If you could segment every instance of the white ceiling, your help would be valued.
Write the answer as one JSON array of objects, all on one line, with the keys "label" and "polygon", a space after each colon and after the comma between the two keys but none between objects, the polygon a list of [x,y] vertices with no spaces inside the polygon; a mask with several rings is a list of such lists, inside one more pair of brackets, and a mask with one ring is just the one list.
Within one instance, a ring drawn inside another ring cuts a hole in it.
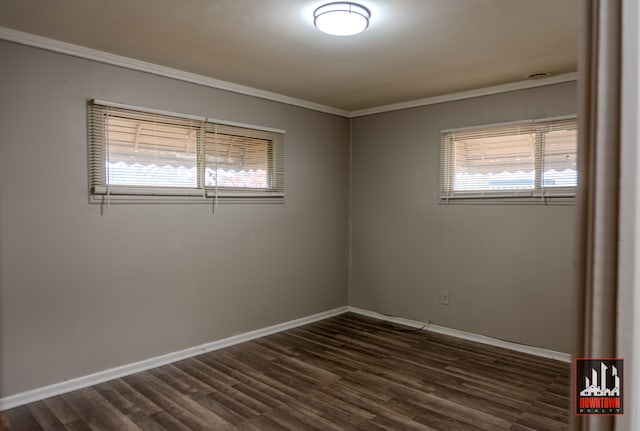
[{"label": "white ceiling", "polygon": [[533,72],[550,72],[556,75],[575,72],[577,68],[579,0],[356,0],[372,11],[370,26],[363,34],[349,37],[323,35],[313,25],[312,13],[316,7],[329,1],[308,0],[0,0],[0,26],[271,92],[347,111],[358,110],[524,80]]}]

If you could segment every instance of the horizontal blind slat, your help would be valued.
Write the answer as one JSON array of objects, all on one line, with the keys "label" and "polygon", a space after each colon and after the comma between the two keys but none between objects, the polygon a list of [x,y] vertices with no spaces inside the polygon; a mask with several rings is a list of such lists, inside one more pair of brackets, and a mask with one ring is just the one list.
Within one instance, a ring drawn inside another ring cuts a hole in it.
[{"label": "horizontal blind slat", "polygon": [[[215,187],[218,191],[231,190],[257,193],[284,194],[284,134],[274,129],[242,127],[237,124],[215,124],[202,117],[169,115],[163,111],[145,111],[118,104],[99,104],[90,102],[88,109],[89,135],[89,178],[91,190],[118,187],[132,195],[137,191],[142,195],[150,194],[148,187],[154,188],[152,194],[171,194],[176,189],[185,189],[183,195],[191,195],[193,189]],[[200,190],[200,195],[207,196],[207,192]]]},{"label": "horizontal blind slat", "polygon": [[555,120],[545,121],[540,120],[446,131],[441,131],[440,154],[440,196],[443,200],[466,197],[494,197],[498,195],[526,196],[549,194],[543,190],[556,187],[563,188],[563,192],[577,184],[576,157],[577,126],[575,118],[563,118]]}]

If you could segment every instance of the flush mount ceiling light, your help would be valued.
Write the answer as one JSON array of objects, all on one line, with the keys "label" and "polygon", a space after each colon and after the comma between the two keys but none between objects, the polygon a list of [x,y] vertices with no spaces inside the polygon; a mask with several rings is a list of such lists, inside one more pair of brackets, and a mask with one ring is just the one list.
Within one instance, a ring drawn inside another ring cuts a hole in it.
[{"label": "flush mount ceiling light", "polygon": [[314,25],[321,31],[330,35],[343,36],[348,36],[360,33],[368,27],[371,14],[367,8],[358,4],[350,2],[332,2],[319,7],[314,12]]}]

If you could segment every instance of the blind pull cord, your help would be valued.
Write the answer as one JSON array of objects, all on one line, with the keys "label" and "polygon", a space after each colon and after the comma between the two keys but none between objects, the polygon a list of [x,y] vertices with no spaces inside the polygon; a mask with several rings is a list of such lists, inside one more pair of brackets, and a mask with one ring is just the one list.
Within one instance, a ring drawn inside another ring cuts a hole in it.
[{"label": "blind pull cord", "polygon": [[216,122],[215,129],[215,144],[214,144],[216,156],[215,159],[215,173],[216,171],[215,180],[215,191],[214,202],[214,206],[216,209],[218,205],[219,189],[218,166],[217,161],[218,163],[218,125]]},{"label": "blind pull cord", "polygon": [[[106,149],[106,158],[107,162],[106,173],[106,205],[107,211],[110,210],[111,196],[111,189],[109,186],[110,182],[109,180],[110,170],[108,166],[110,161],[110,145],[105,145]],[[106,113],[106,136],[103,142],[108,142],[110,135],[109,127],[110,121],[109,122],[110,116],[110,110],[107,106]]]},{"label": "blind pull cord", "polygon": [[100,203],[100,215],[103,216],[105,215],[108,209],[110,209],[111,195],[111,190],[108,186],[106,189],[106,194],[102,195]]},{"label": "blind pull cord", "polygon": [[197,169],[199,170],[198,177],[198,185],[202,190],[203,198],[206,199],[207,197],[206,182],[206,138],[205,125],[206,119],[203,119],[200,128],[200,133],[198,137],[198,141],[196,146],[198,154],[199,159]]},{"label": "blind pull cord", "polygon": [[218,203],[218,163],[217,165],[218,157],[218,125],[219,124],[215,123],[214,130],[214,159],[215,185],[214,198],[212,206],[212,214],[215,214],[215,210],[217,209]]}]

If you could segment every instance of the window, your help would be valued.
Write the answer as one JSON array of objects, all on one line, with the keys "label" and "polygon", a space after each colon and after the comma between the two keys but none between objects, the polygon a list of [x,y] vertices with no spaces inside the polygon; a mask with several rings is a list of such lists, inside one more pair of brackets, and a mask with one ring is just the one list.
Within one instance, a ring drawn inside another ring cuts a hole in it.
[{"label": "window", "polygon": [[464,198],[558,197],[574,197],[578,179],[577,164],[577,131],[576,118],[540,120],[491,126],[441,131],[441,170],[440,193],[441,201]]},{"label": "window", "polygon": [[89,163],[91,192],[94,197],[143,196],[166,196],[200,198],[211,198],[280,199],[284,198],[283,175],[284,164],[283,155],[284,131],[260,128],[212,120],[207,118],[160,112],[107,102],[93,101],[89,103]]}]

